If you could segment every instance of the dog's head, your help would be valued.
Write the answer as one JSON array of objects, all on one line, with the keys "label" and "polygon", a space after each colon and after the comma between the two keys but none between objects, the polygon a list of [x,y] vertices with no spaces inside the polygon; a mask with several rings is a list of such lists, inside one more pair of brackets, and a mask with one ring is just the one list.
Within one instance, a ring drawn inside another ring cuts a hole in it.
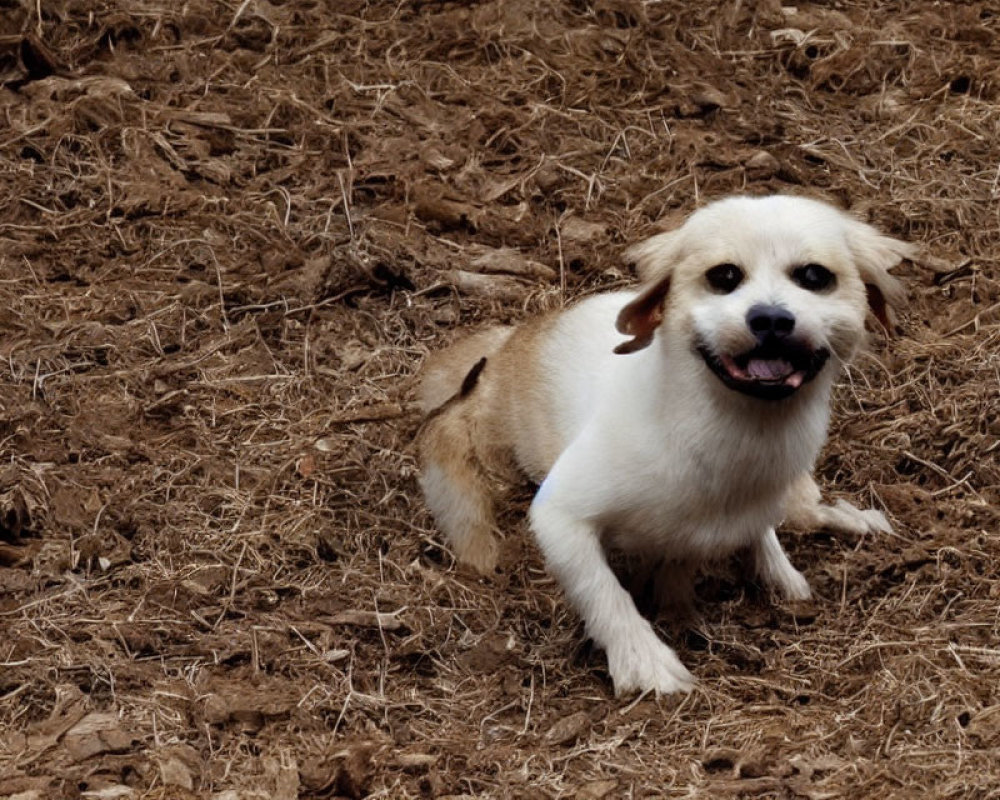
[{"label": "dog's head", "polygon": [[633,337],[615,350],[622,354],[648,347],[659,328],[666,343],[694,354],[728,388],[757,398],[778,400],[790,396],[822,372],[831,360],[845,364],[864,340],[864,320],[869,310],[887,330],[890,326],[890,308],[903,297],[899,283],[887,270],[914,252],[911,245],[889,237],[825,203],[800,197],[778,195],[766,197],[728,197],[695,212],[679,229],[652,237],[628,251],[646,285],[622,310],[617,321],[618,330]]}]

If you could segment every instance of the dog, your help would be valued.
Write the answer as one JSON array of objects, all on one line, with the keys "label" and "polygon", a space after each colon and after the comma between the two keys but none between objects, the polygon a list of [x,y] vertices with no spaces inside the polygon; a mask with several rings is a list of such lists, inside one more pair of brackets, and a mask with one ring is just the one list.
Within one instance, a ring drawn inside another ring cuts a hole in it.
[{"label": "dog", "polygon": [[488,328],[427,359],[418,397],[428,415],[417,439],[424,499],[459,560],[489,574],[499,560],[493,511],[497,487],[525,475],[540,484],[529,510],[530,524],[549,569],[584,622],[588,636],[605,651],[615,694],[651,691],[664,694],[691,690],[694,678],[642,614],[609,565],[606,551],[617,548],[650,565],[660,592],[689,591],[699,565],[743,551],[761,582],[793,600],[810,598],[808,581],[790,562],[774,532],[779,523],[857,533],[891,530],[883,513],[847,504],[824,505],[812,473],[828,429],[833,381],[864,343],[869,312],[889,331],[891,309],[903,300],[901,285],[888,270],[913,254],[914,248],[821,201],[788,195],[726,197],[698,209],[677,229],[656,235],[626,251],[643,281],[637,290],[602,293],[519,326]]}]

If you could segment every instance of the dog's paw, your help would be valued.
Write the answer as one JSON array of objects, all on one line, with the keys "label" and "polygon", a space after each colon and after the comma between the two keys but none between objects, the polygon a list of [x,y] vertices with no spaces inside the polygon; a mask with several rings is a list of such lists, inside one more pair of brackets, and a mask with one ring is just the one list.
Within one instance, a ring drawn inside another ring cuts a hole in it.
[{"label": "dog's paw", "polygon": [[801,572],[791,567],[790,570],[783,573],[774,580],[774,584],[779,590],[788,600],[797,601],[802,601],[811,599],[812,595],[811,589],[807,580]]},{"label": "dog's paw", "polygon": [[811,599],[811,590],[805,576],[793,566],[783,549],[773,529],[769,529],[755,544],[755,552],[757,572],[762,581],[767,585],[776,589],[791,601]]},{"label": "dog's paw", "polygon": [[853,534],[860,535],[875,533],[892,533],[892,528],[884,513],[875,509],[859,509],[846,500],[841,499],[831,506],[820,506],[821,521],[827,528]]},{"label": "dog's paw", "polygon": [[495,537],[490,534],[484,534],[464,542],[465,546],[461,548],[456,547],[456,557],[459,562],[473,568],[482,575],[491,575],[495,573],[499,558],[499,546]]},{"label": "dog's paw", "polygon": [[634,630],[624,631],[606,648],[609,670],[614,685],[615,695],[619,696],[637,691],[641,692],[652,691],[658,695],[690,691],[695,683],[694,678],[681,662],[671,648],[662,642],[646,621],[642,620],[644,627],[635,626]]},{"label": "dog's paw", "polygon": [[776,559],[765,566],[761,571],[761,578],[769,586],[775,589],[788,599],[794,601],[809,600],[812,595],[809,584],[805,576],[790,563],[784,556],[780,561]]},{"label": "dog's paw", "polygon": [[845,500],[838,500],[833,508],[843,515],[845,521],[851,526],[854,533],[892,533],[892,525],[883,513],[874,508],[860,509]]}]

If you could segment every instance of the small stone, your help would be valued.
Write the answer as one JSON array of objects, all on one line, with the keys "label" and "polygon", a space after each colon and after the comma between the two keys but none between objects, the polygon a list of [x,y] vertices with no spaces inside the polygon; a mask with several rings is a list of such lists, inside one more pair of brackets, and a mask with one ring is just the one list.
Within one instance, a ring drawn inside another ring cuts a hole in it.
[{"label": "small stone", "polygon": [[616,790],[619,785],[617,780],[610,779],[589,782],[580,786],[575,793],[576,800],[601,800]]},{"label": "small stone", "polygon": [[771,176],[780,170],[781,165],[778,159],[770,153],[764,150],[759,150],[749,157],[745,162],[745,168],[764,173]]},{"label": "small stone", "polygon": [[725,108],[729,106],[730,102],[727,96],[719,90],[710,86],[705,86],[694,89],[691,93],[690,99],[699,109],[705,112],[713,110],[717,108]]},{"label": "small stone", "polygon": [[586,713],[581,711],[570,715],[556,722],[546,733],[544,737],[545,743],[549,745],[565,745],[573,743],[589,731],[591,724],[590,718]]}]

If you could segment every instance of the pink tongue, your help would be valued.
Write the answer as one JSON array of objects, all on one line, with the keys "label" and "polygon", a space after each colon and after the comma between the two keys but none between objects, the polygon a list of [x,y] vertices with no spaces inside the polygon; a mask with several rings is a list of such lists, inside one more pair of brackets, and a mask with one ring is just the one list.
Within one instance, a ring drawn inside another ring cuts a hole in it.
[{"label": "pink tongue", "polygon": [[782,359],[752,359],[748,362],[747,371],[752,378],[759,380],[766,380],[770,381],[783,379],[793,373],[792,366],[786,361]]}]

